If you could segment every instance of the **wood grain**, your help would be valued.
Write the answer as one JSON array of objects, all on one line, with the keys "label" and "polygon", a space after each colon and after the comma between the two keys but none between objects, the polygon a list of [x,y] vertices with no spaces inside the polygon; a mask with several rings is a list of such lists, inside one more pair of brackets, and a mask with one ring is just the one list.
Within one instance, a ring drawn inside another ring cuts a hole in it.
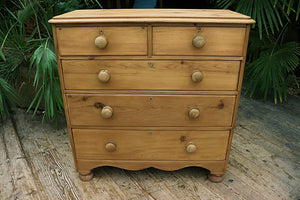
[{"label": "wood grain", "polygon": [[[147,55],[147,26],[139,27],[97,27],[58,27],[56,31],[57,35],[58,47],[60,55]],[[105,49],[100,49],[95,46],[95,38],[100,35],[100,30],[102,30],[103,34],[108,41],[108,43]]]},{"label": "wood grain", "polygon": [[[235,102],[235,96],[185,95],[116,95],[86,95],[71,94],[67,95],[71,125],[106,126],[191,126],[231,126],[232,120],[233,109]],[[102,106],[109,106],[113,108],[114,112],[113,116],[109,119],[103,119],[100,115]],[[188,112],[192,108],[198,108],[200,111],[200,116],[196,119],[189,119]]]},{"label": "wood grain", "polygon": [[[76,155],[78,159],[88,159],[133,160],[224,160],[228,141],[229,131],[152,131],[151,129],[148,131],[133,131],[129,130],[125,131],[121,130],[101,130],[73,129],[73,133],[76,151]],[[187,143],[192,143],[197,146],[197,150],[193,153],[187,152],[186,147]],[[116,147],[115,151],[107,151],[106,147],[107,143],[114,143]]]},{"label": "wood grain", "polygon": [[67,56],[63,55],[59,55],[58,59],[69,60],[109,60],[113,59],[118,60],[147,60],[168,60],[166,59],[173,60],[204,60],[223,61],[239,61],[243,60],[243,57],[239,56],[238,57],[234,56],[228,56],[224,57],[220,56],[179,56],[181,55],[175,56],[154,56],[150,57],[146,56],[115,56],[109,55],[89,56],[90,55],[82,56],[75,56],[69,55]]},{"label": "wood grain", "polygon": [[221,18],[219,19],[227,18],[246,19],[250,19],[250,17],[245,15],[228,10],[212,9],[154,9],[100,9],[94,10],[79,10],[73,11],[68,13],[53,17],[55,19],[69,19],[78,18],[82,19],[99,18],[132,18],[147,17],[151,18],[170,17],[171,14],[173,18],[188,18],[192,17],[205,18]]},{"label": "wood grain", "polygon": [[55,17],[48,22],[51,23],[87,23],[105,23],[136,22],[167,22],[167,23],[171,22],[176,23],[180,22],[191,23],[215,23],[222,24],[226,23],[235,24],[251,24],[255,22],[254,20],[250,19],[250,17],[228,10],[201,9],[99,9],[95,10],[79,10],[71,12]]},{"label": "wood grain", "polygon": [[[143,60],[139,61],[131,60],[130,61],[124,60],[62,60],[63,76],[66,89],[80,89],[91,90],[98,89],[105,90],[109,89],[128,90],[183,90],[187,91],[192,90],[220,90],[224,91],[229,90],[233,91],[237,89],[238,76],[240,64],[240,61],[222,61],[218,62],[214,61],[195,61],[183,60],[179,61],[165,60]],[[98,73],[103,70],[109,71],[110,79],[107,83],[101,83],[98,78]],[[198,70],[202,73],[203,79],[198,83],[193,82],[191,75],[196,70]]]},{"label": "wood grain", "polygon": [[247,25],[245,33],[245,39],[243,47],[243,56],[244,58],[242,62],[241,61],[241,66],[239,75],[238,86],[238,93],[234,110],[232,121],[232,129],[229,137],[229,141],[227,153],[226,157],[227,163],[228,163],[230,151],[232,139],[234,132],[234,128],[235,126],[238,109],[239,101],[241,93],[242,87],[243,78],[245,67],[247,53],[248,43],[250,31],[250,25]]},{"label": "wood grain", "polygon": [[207,18],[206,19],[200,18],[178,18],[176,19],[171,17],[167,18],[168,17],[164,18],[110,18],[96,19],[98,18],[92,19],[53,19],[49,20],[49,23],[60,25],[61,24],[99,24],[104,25],[102,24],[117,23],[131,23],[129,24],[136,23],[194,23],[205,24],[210,23],[215,25],[219,25],[219,24],[223,25],[225,24],[231,26],[234,24],[242,25],[247,24],[251,24],[255,23],[255,21],[251,19],[225,19],[219,20],[221,19]]},{"label": "wood grain", "polygon": [[75,152],[74,143],[71,130],[69,113],[68,112],[68,106],[66,97],[64,89],[66,87],[62,87],[64,84],[63,76],[63,72],[61,64],[62,60],[59,57],[59,49],[57,35],[57,29],[55,25],[52,25],[53,36],[54,38],[55,51],[57,58],[57,62],[59,75],[59,79],[61,87],[62,96],[64,105],[66,121],[68,126],[69,138],[70,138],[71,146],[73,153],[73,158],[75,166],[76,169],[77,167],[77,165],[75,156]]},{"label": "wood grain", "polygon": [[[181,170],[178,170],[174,172],[169,172],[161,171],[151,168],[146,171],[146,175],[142,176],[137,173],[132,173],[134,177],[137,177],[137,180],[143,184],[148,191],[153,191],[153,193],[158,200],[160,193],[169,193],[173,195],[175,199],[187,199],[185,200],[194,199],[207,199],[219,200],[224,199],[220,195],[209,190],[207,186],[203,183],[206,178],[206,170],[196,167],[194,168],[196,173],[202,178],[203,182],[200,183],[201,178],[192,180],[193,176],[193,173],[190,173],[192,168],[185,168]],[[158,187],[163,189],[161,190],[154,190]]]},{"label": "wood grain", "polygon": [[[166,94],[166,91],[162,90],[152,90],[149,92],[149,90],[87,90],[82,90],[76,89],[78,90],[64,90],[64,93],[67,94],[114,94],[134,94],[132,95],[139,94],[145,94],[152,92],[150,93],[154,95],[157,94],[162,94],[162,95]],[[207,91],[195,90],[191,91],[175,90],[172,90],[168,91],[168,94],[173,95],[218,95],[216,96],[223,95],[237,95],[238,93],[238,91],[219,91],[221,90]]]},{"label": "wood grain", "polygon": [[[19,116],[15,116],[14,119],[18,124],[17,129],[20,136],[23,147],[27,161],[30,167],[31,172],[39,194],[41,199],[45,200],[60,199],[72,199],[76,200],[81,199],[74,184],[69,175],[68,171],[65,166],[63,161],[53,145],[49,138],[44,135],[45,134],[40,127],[41,123],[39,120],[28,117],[33,113],[29,113],[27,117],[25,113],[23,113]],[[71,150],[70,145],[66,145],[66,141],[61,141]],[[26,118],[30,119],[30,125],[25,119]],[[55,133],[56,129],[52,129],[51,133]],[[47,128],[50,128],[52,125],[48,124]],[[68,137],[67,131],[65,134]]]},{"label": "wood grain", "polygon": [[13,184],[12,175],[10,171],[10,167],[9,158],[6,145],[4,142],[4,131],[2,126],[0,126],[0,181],[1,179],[0,186],[0,199],[9,199],[13,198],[15,192],[14,191],[15,188]]},{"label": "wood grain", "polygon": [[1,122],[0,131],[0,181],[0,199],[6,200],[7,199],[12,199],[37,200],[42,199],[40,195],[32,174],[31,170],[30,165],[28,165],[27,159],[23,151],[23,149],[18,137],[18,134],[14,128],[12,121],[9,119],[2,124]]},{"label": "wood grain", "polygon": [[83,159],[79,159],[77,160],[78,164],[78,171],[87,171],[97,167],[104,166],[109,166],[116,167],[128,170],[141,170],[143,169],[152,167],[158,169],[168,171],[172,171],[192,166],[202,167],[206,169],[211,170],[217,173],[225,173],[224,169],[224,165],[225,165],[224,161],[207,161],[203,160],[181,161],[176,161],[172,160],[172,161],[165,160],[161,161],[149,160],[93,160]]},{"label": "wood grain", "polygon": [[[153,27],[153,55],[192,55],[233,56],[239,56],[243,55],[243,47],[245,35],[245,28],[236,28],[214,27]],[[192,41],[195,36],[198,35],[198,30],[200,30],[200,34],[205,40],[205,45],[200,49],[195,48],[192,44]]]}]

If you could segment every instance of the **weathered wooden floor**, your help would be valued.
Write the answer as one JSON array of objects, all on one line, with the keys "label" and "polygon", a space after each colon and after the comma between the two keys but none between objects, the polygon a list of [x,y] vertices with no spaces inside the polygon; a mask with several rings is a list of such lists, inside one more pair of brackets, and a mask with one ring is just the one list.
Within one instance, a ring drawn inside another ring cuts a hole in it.
[{"label": "weathered wooden floor", "polygon": [[95,169],[95,178],[89,182],[81,182],[74,168],[66,124],[62,116],[57,125],[47,121],[42,125],[42,116],[31,117],[31,113],[27,114],[24,110],[18,109],[12,118],[0,124],[0,199],[39,199],[43,200],[76,199],[90,200],[95,199],[99,200],[106,199],[160,199],[164,200],[171,199],[213,199],[248,199],[255,200],[300,199],[300,193],[300,99],[292,96],[287,104],[277,105],[267,102],[257,101],[242,97],[240,103],[238,116],[227,173],[223,182],[218,184],[207,181],[207,171],[200,168],[192,167],[172,172],[161,171],[152,168],[139,171],[128,171],[111,167],[104,167]]}]

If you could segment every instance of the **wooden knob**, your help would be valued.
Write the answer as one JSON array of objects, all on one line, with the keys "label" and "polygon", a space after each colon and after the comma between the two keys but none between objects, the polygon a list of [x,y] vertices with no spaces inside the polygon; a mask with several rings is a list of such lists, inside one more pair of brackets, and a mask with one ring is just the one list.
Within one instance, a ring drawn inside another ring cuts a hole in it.
[{"label": "wooden knob", "polygon": [[98,75],[99,80],[103,83],[107,83],[110,79],[110,74],[108,70],[101,70]]},{"label": "wooden knob", "polygon": [[205,39],[201,36],[197,35],[199,36],[195,36],[192,41],[193,46],[196,48],[202,48],[205,44]]},{"label": "wooden knob", "polygon": [[189,153],[194,153],[197,149],[197,147],[194,143],[190,142],[188,143],[187,143],[186,147],[186,151]]},{"label": "wooden knob", "polygon": [[200,82],[203,78],[203,76],[202,71],[201,73],[198,69],[197,71],[194,71],[191,76],[192,81],[196,83],[196,82]]},{"label": "wooden knob", "polygon": [[200,112],[199,109],[195,108],[192,108],[192,110],[191,108],[189,112],[189,116],[191,119],[195,119],[199,117],[200,116]]},{"label": "wooden knob", "polygon": [[115,146],[117,145],[111,142],[109,142],[105,144],[105,147],[106,151],[111,152],[117,151],[116,150],[117,146]]},{"label": "wooden knob", "polygon": [[95,46],[100,49],[105,49],[108,43],[108,42],[105,36],[103,35],[98,36],[95,40]]},{"label": "wooden knob", "polygon": [[113,114],[113,109],[109,106],[104,106],[101,112],[101,116],[106,119],[111,118]]}]

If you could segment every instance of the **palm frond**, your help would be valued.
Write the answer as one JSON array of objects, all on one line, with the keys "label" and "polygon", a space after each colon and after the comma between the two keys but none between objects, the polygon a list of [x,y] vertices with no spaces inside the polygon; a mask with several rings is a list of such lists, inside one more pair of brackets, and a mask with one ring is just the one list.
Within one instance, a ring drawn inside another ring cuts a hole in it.
[{"label": "palm frond", "polygon": [[28,111],[35,106],[34,113],[35,114],[43,98],[44,99],[45,109],[45,116],[49,118],[56,118],[57,113],[63,110],[63,103],[58,74],[58,71],[55,53],[51,50],[54,48],[50,46],[54,44],[52,43],[50,37],[35,50],[31,58],[29,73],[29,75],[32,71],[33,66],[35,68],[35,74],[33,84],[38,90],[33,100],[28,108]]},{"label": "palm frond", "polygon": [[295,68],[299,65],[299,61],[300,49],[296,42],[288,42],[279,47],[269,49],[262,51],[259,57],[247,66],[246,70],[247,74],[246,85],[246,93],[250,93],[250,97],[257,95],[263,96],[265,100],[271,95],[274,97],[274,102],[277,103],[278,101],[283,102],[287,97],[287,77],[289,73],[293,75]]},{"label": "palm frond", "polygon": [[296,15],[296,20],[298,20],[300,12],[300,0],[297,1],[293,0],[275,0],[274,3],[274,8],[278,3],[286,13],[288,15],[290,15],[291,12],[294,12]]},{"label": "palm frond", "polygon": [[220,8],[227,9],[235,3],[235,0],[216,0],[216,6]]},{"label": "palm frond", "polygon": [[0,119],[6,119],[9,115],[9,106],[15,106],[16,102],[20,100],[17,91],[4,79],[0,77]]},{"label": "palm frond", "polygon": [[[279,3],[274,4],[273,0],[237,0],[239,1],[231,0],[217,0],[216,3],[218,7],[226,9],[230,7],[231,6],[233,6],[235,11],[242,13],[249,16],[256,21],[259,32],[258,31],[261,40],[263,37],[263,32],[264,32],[269,36],[271,32],[273,34],[280,29],[283,25],[283,18],[284,18],[289,21],[289,17],[288,16],[285,12],[282,7],[280,7]],[[254,23],[253,27],[257,26]]]},{"label": "palm frond", "polygon": [[[51,17],[73,10],[83,8],[103,8],[98,0],[72,0],[68,1],[50,0],[45,1],[33,0],[9,0],[10,7],[1,7],[0,18],[0,77],[13,88],[20,79],[20,70],[21,66],[29,69],[28,71],[34,73],[33,84],[36,89],[36,93],[28,109],[34,108],[34,114],[43,100],[45,107],[45,117],[51,118],[55,118],[60,111],[63,111],[63,104],[58,75],[58,72],[52,36],[52,28],[48,21]],[[2,110],[9,106],[8,101],[4,101],[4,94],[1,93],[0,99],[3,104],[0,105]],[[30,72],[27,77],[32,78]]]}]

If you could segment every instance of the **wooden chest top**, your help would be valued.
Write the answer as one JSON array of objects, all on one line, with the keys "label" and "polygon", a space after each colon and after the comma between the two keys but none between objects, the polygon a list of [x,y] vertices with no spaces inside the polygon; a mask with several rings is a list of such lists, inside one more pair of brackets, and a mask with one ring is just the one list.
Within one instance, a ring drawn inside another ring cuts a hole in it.
[{"label": "wooden chest top", "polygon": [[246,24],[251,24],[255,22],[248,16],[231,11],[229,10],[201,9],[99,9],[95,10],[77,10],[64,14],[55,17],[48,22],[56,24],[63,23],[101,23],[136,22],[152,22],[182,23],[182,22],[189,23],[207,23]]}]

